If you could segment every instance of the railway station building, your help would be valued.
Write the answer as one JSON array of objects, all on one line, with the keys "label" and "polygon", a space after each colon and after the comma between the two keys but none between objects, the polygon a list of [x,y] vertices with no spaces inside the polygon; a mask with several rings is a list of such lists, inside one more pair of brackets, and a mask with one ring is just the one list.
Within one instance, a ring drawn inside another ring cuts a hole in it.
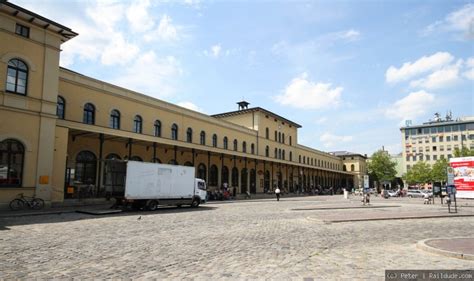
[{"label": "railway station building", "polygon": [[353,186],[355,174],[344,169],[343,161],[340,157],[298,144],[298,129],[302,127],[293,121],[260,107],[250,107],[247,101],[238,102],[235,111],[207,115],[101,81],[59,66],[61,44],[79,35],[69,28],[21,7],[2,0],[0,8],[0,208],[8,207],[8,202],[20,193],[41,197],[50,205],[59,205],[68,200],[77,200],[86,185],[91,198],[104,198],[112,186],[120,184],[111,177],[114,172],[110,165],[111,160],[130,160],[194,166],[198,177],[206,180],[210,190],[226,186],[237,189],[238,193],[262,193],[278,186],[289,192],[298,189],[314,187],[336,187]]}]

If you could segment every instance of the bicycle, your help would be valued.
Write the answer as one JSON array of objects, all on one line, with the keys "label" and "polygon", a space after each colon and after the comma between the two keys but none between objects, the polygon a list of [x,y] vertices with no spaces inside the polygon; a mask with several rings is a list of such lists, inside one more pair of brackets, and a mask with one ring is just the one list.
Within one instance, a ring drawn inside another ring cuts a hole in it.
[{"label": "bicycle", "polygon": [[11,210],[20,210],[25,208],[25,204],[30,209],[38,210],[43,208],[44,206],[44,200],[40,198],[36,198],[35,196],[31,197],[24,196],[24,194],[20,193],[17,197],[10,202],[9,206]]}]

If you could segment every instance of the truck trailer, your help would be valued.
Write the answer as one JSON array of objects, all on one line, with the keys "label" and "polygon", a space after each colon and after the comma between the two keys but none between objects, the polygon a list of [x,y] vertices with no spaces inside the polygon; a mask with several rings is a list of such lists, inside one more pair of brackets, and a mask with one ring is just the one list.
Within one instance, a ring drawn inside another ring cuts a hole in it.
[{"label": "truck trailer", "polygon": [[127,161],[126,165],[125,186],[122,198],[117,198],[126,205],[130,205],[136,208],[144,209],[152,211],[157,209],[159,205],[171,205],[176,206],[189,205],[192,207],[197,207],[201,204],[206,202],[206,184],[204,180],[195,178],[195,168],[193,167],[155,163],[150,163],[134,161]]}]

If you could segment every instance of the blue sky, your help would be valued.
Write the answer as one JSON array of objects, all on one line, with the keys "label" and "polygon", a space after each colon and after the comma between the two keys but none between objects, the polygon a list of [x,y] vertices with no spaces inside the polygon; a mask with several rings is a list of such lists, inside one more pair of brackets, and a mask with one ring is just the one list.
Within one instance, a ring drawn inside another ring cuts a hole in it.
[{"label": "blue sky", "polygon": [[207,114],[213,114],[236,110],[236,102],[245,99],[252,106],[265,108],[302,125],[299,131],[298,143],[325,151],[343,150],[371,154],[383,146],[392,153],[401,153],[401,137],[399,129],[409,119],[415,124],[428,121],[436,111],[444,115],[450,109],[455,117],[474,116],[474,3],[470,1],[282,1],[201,1],[195,0],[173,1],[97,1],[22,0],[12,2],[65,25],[78,32],[79,36],[64,44],[61,56],[61,65],[75,71]]}]

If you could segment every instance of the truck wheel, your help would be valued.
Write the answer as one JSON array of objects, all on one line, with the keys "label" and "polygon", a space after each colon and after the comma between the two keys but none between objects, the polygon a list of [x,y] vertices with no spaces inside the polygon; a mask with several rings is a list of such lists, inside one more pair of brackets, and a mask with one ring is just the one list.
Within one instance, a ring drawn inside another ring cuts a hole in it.
[{"label": "truck wheel", "polygon": [[195,200],[194,198],[191,204],[191,207],[195,208],[199,206],[200,204],[200,200],[199,198],[195,198]]},{"label": "truck wheel", "polygon": [[158,209],[158,202],[155,200],[148,200],[146,206],[147,210],[152,211],[154,211]]}]

